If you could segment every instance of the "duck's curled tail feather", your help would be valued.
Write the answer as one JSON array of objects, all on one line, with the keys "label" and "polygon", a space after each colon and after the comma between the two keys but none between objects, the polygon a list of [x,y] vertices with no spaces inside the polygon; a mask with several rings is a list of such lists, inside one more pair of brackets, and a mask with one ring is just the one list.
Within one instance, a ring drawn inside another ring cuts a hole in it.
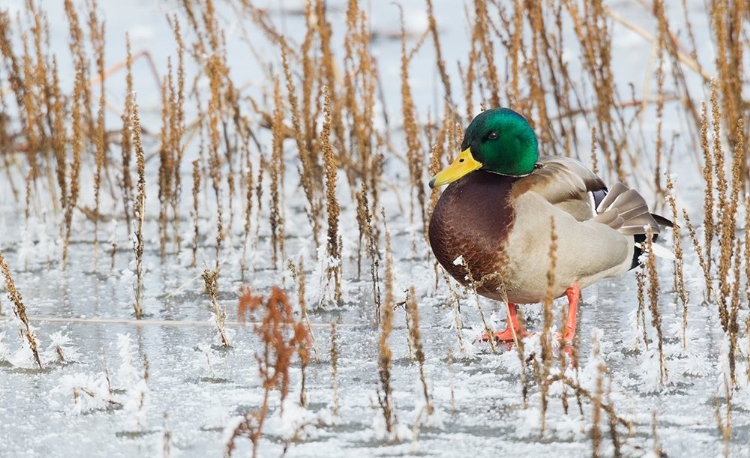
[{"label": "duck's curled tail feather", "polygon": [[625,235],[633,236],[635,245],[632,268],[638,266],[642,248],[641,244],[645,241],[650,226],[655,241],[660,231],[660,226],[672,227],[673,223],[664,217],[650,213],[645,199],[636,191],[627,187],[623,184],[618,182],[609,190],[596,207],[596,214],[594,221],[607,225]]}]

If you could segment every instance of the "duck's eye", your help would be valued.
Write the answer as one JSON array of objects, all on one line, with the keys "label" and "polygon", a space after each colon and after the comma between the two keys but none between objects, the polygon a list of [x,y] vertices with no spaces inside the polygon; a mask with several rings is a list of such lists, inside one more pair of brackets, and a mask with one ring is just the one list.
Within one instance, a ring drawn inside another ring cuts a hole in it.
[{"label": "duck's eye", "polygon": [[498,132],[494,131],[488,135],[488,139],[493,140],[498,138]]}]

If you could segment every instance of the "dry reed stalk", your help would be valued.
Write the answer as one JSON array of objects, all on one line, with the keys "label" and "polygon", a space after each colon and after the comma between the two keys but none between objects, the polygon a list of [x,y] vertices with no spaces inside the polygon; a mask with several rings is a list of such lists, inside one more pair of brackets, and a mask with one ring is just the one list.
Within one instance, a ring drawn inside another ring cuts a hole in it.
[{"label": "dry reed stalk", "polygon": [[649,301],[649,308],[652,318],[651,323],[657,334],[660,374],[660,385],[664,386],[668,378],[668,374],[663,349],[663,341],[661,325],[661,316],[658,309],[659,287],[658,273],[656,266],[656,261],[653,249],[653,234],[650,227],[647,236],[647,251],[648,255],[647,266],[649,285],[648,291]]},{"label": "dry reed stalk", "polygon": [[263,170],[267,167],[266,161],[263,155],[261,155],[259,161],[259,169],[256,178],[255,194],[257,207],[257,217],[255,235],[253,241],[253,245],[256,249],[258,244],[260,225],[260,220],[263,207]]},{"label": "dry reed stalk", "polygon": [[383,413],[387,433],[391,434],[396,421],[395,409],[392,397],[391,375],[392,353],[388,343],[388,339],[392,331],[393,311],[393,255],[391,251],[391,237],[386,224],[384,211],[381,207],[384,226],[386,242],[385,287],[385,303],[381,310],[379,343],[378,372],[380,383],[380,389],[377,393],[378,401]]},{"label": "dry reed stalk", "polygon": [[603,438],[599,423],[601,419],[602,404],[603,386],[603,381],[605,369],[603,364],[599,363],[596,379],[596,389],[592,400],[593,404],[592,423],[591,435],[592,441],[592,456],[596,458],[600,456],[600,448]]},{"label": "dry reed stalk", "polygon": [[723,381],[726,405],[724,417],[722,419],[721,407],[719,402],[718,395],[714,397],[715,417],[722,440],[723,444],[723,455],[728,458],[730,455],[730,445],[732,425],[731,408],[731,400],[732,392],[730,388],[730,384],[725,373]]},{"label": "dry reed stalk", "polygon": [[180,23],[175,13],[172,23],[177,47],[178,58],[176,94],[170,98],[175,101],[171,108],[170,145],[174,155],[173,172],[173,191],[171,200],[173,217],[173,231],[176,251],[179,255],[181,246],[180,229],[179,207],[182,191],[181,177],[180,170],[185,148],[182,141],[185,131],[185,110],[184,106],[185,94],[185,69],[184,58],[185,48],[181,32]]},{"label": "dry reed stalk", "polygon": [[654,455],[659,457],[662,456],[662,452],[658,437],[658,423],[657,414],[656,410],[652,410],[652,431],[653,451]]},{"label": "dry reed stalk", "polygon": [[338,390],[338,364],[339,352],[337,340],[336,324],[332,321],[330,328],[331,347],[330,352],[331,371],[333,394],[333,414],[334,418],[338,418],[340,405]]},{"label": "dry reed stalk", "polygon": [[70,193],[66,200],[65,221],[65,238],[62,251],[63,267],[67,267],[68,250],[72,228],[73,213],[78,201],[80,186],[81,153],[83,148],[82,103],[82,93],[84,84],[80,73],[76,73],[74,88],[74,95],[72,111],[72,148],[73,160],[70,168],[71,172],[69,189]]},{"label": "dry reed stalk", "polygon": [[451,409],[451,413],[455,418],[457,411],[455,400],[455,392],[454,388],[455,384],[454,381],[455,377],[453,367],[453,358],[454,360],[453,352],[453,348],[448,348],[447,362],[449,377],[450,401]]},{"label": "dry reed stalk", "polygon": [[279,82],[277,79],[274,85],[274,91],[273,96],[274,106],[272,128],[272,152],[270,172],[271,178],[271,197],[270,220],[272,252],[272,263],[276,268],[279,260],[284,258],[284,219],[282,213],[283,205],[280,200],[283,193],[283,184],[284,170],[283,151],[284,129],[283,119],[284,115]]},{"label": "dry reed stalk", "polygon": [[[555,21],[556,39],[553,39],[554,45],[553,54],[555,58],[558,71],[562,77],[562,94],[568,94],[572,93],[580,107],[582,102],[578,95],[568,68],[566,56],[567,48],[564,44],[563,39],[564,34],[562,14],[563,12],[563,7],[561,3],[556,9],[555,16]],[[572,133],[572,135],[566,135],[565,150],[565,155],[572,155],[570,142],[575,147],[578,137],[573,118],[568,118],[566,131]],[[563,112],[572,112],[572,101],[566,96],[562,96],[559,104]],[[561,129],[563,120],[561,118]]]},{"label": "dry reed stalk", "polygon": [[[478,288],[487,282],[498,282],[496,287],[505,306],[507,316],[509,316],[509,303],[505,281],[500,271],[484,276],[480,281],[475,283],[471,274],[467,268],[467,276],[474,293],[476,304],[486,332],[488,336],[492,336],[493,334],[486,321],[483,311],[479,302]],[[513,333],[513,342],[515,346],[520,365],[524,369],[529,362],[525,355],[525,350],[522,335],[517,334],[511,326]],[[529,381],[525,370],[521,370],[522,402],[523,409],[528,408],[528,403]],[[517,318],[521,329],[524,329],[524,321],[522,313],[518,313]],[[504,251],[500,253],[501,260],[500,265],[507,265],[505,260],[506,254]],[[493,354],[496,350],[494,342],[494,338],[490,337],[489,341]]]},{"label": "dry reed stalk", "polygon": [[742,257],[739,255],[742,251],[741,239],[737,238],[734,252],[738,254],[734,257],[733,280],[730,307],[728,319],[729,353],[728,357],[729,363],[731,383],[733,387],[737,388],[736,365],[736,356],[739,351],[738,342],[738,334],[739,330],[738,315],[741,304],[740,299],[741,267]]},{"label": "dry reed stalk", "polygon": [[237,439],[243,435],[253,443],[253,458],[257,456],[259,444],[262,434],[264,422],[268,413],[271,391],[277,388],[280,392],[280,405],[282,409],[289,391],[290,369],[294,355],[302,356],[301,347],[307,347],[308,339],[305,325],[301,322],[296,321],[293,308],[286,293],[274,285],[267,300],[261,294],[254,294],[248,287],[242,291],[239,301],[240,316],[244,316],[243,310],[249,311],[251,320],[256,322],[254,331],[261,341],[262,350],[255,354],[264,391],[263,399],[260,408],[256,411],[245,414],[243,420],[236,428],[226,444],[225,456],[231,456]]},{"label": "dry reed stalk", "polygon": [[377,398],[383,414],[385,422],[385,427],[388,434],[392,434],[396,423],[395,408],[393,403],[392,394],[391,377],[392,353],[388,343],[388,338],[392,330],[392,324],[393,312],[391,306],[386,306],[382,308],[381,327],[379,342],[379,346],[378,371],[380,383],[380,388],[377,393]]},{"label": "dry reed stalk", "polygon": [[219,288],[218,281],[218,270],[210,271],[206,269],[202,275],[205,284],[205,288],[211,300],[214,312],[218,330],[222,343],[225,348],[232,347],[225,332],[226,312],[226,308],[221,309],[217,301]]},{"label": "dry reed stalk", "polygon": [[223,218],[223,213],[221,209],[221,205],[217,203],[221,201],[221,193],[217,186],[216,191],[217,209],[217,225],[216,248],[215,270],[219,272],[220,258],[220,253],[222,245],[224,239]]},{"label": "dry reed stalk", "polygon": [[[466,112],[466,118],[471,119],[475,115],[475,111],[473,103],[474,96],[475,76],[475,66],[478,66],[478,61],[479,57],[476,47],[476,41],[472,39],[470,42],[470,50],[468,58],[467,69],[464,77],[464,72],[462,72],[461,63],[458,63],[459,69],[459,74],[461,77],[464,88],[465,99],[467,103]],[[509,105],[516,106],[510,102]],[[468,17],[468,12],[466,14]]]},{"label": "dry reed stalk", "polygon": [[401,301],[394,306],[394,308],[401,307],[403,306],[405,310],[404,316],[405,320],[406,333],[408,352],[409,360],[414,362],[414,356],[415,348],[412,330],[411,316],[408,310],[408,302],[410,299],[408,296],[408,290],[404,292],[407,294],[407,300]]},{"label": "dry reed stalk", "polygon": [[[713,159],[710,150],[708,134],[709,124],[707,113],[707,107],[704,101],[701,108],[701,129],[700,134],[702,151],[704,160],[703,177],[705,184],[703,209],[704,213],[704,240],[706,268],[703,272],[708,282],[710,275],[712,261],[711,250],[714,233],[714,170]],[[711,288],[709,285],[709,294],[707,299],[710,301],[711,296],[710,294]]]},{"label": "dry reed stalk", "polygon": [[[529,89],[532,107],[525,109],[529,112],[536,111],[540,130],[540,140],[545,144],[551,145],[554,152],[556,144],[550,141],[552,124],[549,119],[545,89],[543,82],[546,75],[542,74],[542,65],[553,65],[550,53],[549,33],[545,24],[542,4],[538,2],[526,2],[525,7],[532,34],[530,46],[532,54],[526,59],[524,68]],[[553,89],[555,100],[561,100],[563,96],[559,94],[555,73],[553,70],[550,74],[550,84]]]},{"label": "dry reed stalk", "polygon": [[134,211],[135,209],[136,226],[135,230],[134,247],[136,262],[136,277],[135,300],[134,309],[136,318],[140,320],[142,316],[143,290],[143,255],[144,249],[143,226],[145,219],[146,186],[145,179],[145,159],[141,136],[141,130],[140,121],[138,113],[138,106],[135,93],[132,93],[132,99],[131,126],[133,139],[132,139],[136,155],[136,159],[138,179],[136,188],[137,194]]},{"label": "dry reed stalk", "polygon": [[29,153],[28,158],[32,180],[36,181],[36,177],[40,175],[37,157],[38,150],[40,149],[41,135],[37,128],[39,115],[36,108],[36,100],[34,88],[34,78],[30,52],[28,48],[27,34],[25,31],[22,35],[23,50],[23,54],[22,58],[23,62],[23,107],[27,118],[25,127],[26,139]]},{"label": "dry reed stalk", "polygon": [[[341,78],[337,66],[334,61],[334,55],[331,44],[332,40],[332,29],[330,20],[326,16],[326,2],[323,0],[315,0],[315,17],[317,20],[317,30],[320,38],[319,45],[319,49],[321,53],[321,63],[322,71],[319,76],[319,96],[325,96],[321,92],[327,87],[328,91],[334,91],[340,84]],[[343,115],[341,105],[345,98],[334,97],[331,115],[331,127],[333,135],[333,142],[335,143],[337,151],[345,152],[345,139],[343,119]],[[363,29],[367,21],[362,20]],[[371,36],[369,33],[365,36]]]},{"label": "dry reed stalk", "polygon": [[[484,281],[486,279],[481,279],[479,282],[475,281],[471,272],[466,265],[462,257],[461,259],[461,265],[464,267],[470,288],[473,294],[475,301],[475,306],[479,312],[484,330],[487,335],[490,346],[493,353],[497,352],[495,341],[493,337],[493,331],[486,318],[486,316],[480,302],[480,297],[478,291],[478,289]],[[516,339],[516,343],[517,345],[521,339]]]},{"label": "dry reed stalk", "polygon": [[52,142],[56,160],[57,182],[60,189],[60,194],[61,206],[64,213],[66,209],[68,196],[67,185],[67,136],[65,122],[67,119],[66,106],[66,102],[63,98],[61,93],[58,68],[56,56],[53,56],[52,63],[53,61],[52,73],[53,83],[52,96],[54,100],[52,111],[54,115],[53,137]]},{"label": "dry reed stalk", "polygon": [[104,376],[107,386],[108,394],[111,399],[113,392],[111,383],[111,379],[106,358],[106,352],[105,348],[102,348],[102,356],[103,372]]},{"label": "dry reed stalk", "polygon": [[462,357],[466,357],[467,355],[463,339],[463,325],[460,314],[460,299],[458,294],[451,284],[451,281],[448,277],[445,270],[441,267],[440,268],[445,283],[448,287],[450,294],[450,303],[454,316],[454,323],[459,347]]},{"label": "dry reed stalk", "polygon": [[97,14],[97,5],[95,0],[90,4],[89,23],[90,40],[94,51],[96,69],[100,80],[100,87],[99,106],[96,124],[96,130],[92,133],[94,137],[93,141],[96,153],[95,159],[94,194],[95,205],[94,214],[94,268],[97,263],[99,242],[98,233],[100,218],[100,196],[102,171],[105,165],[107,145],[105,126],[105,109],[106,105],[104,49],[105,45],[105,24],[99,21]]},{"label": "dry reed stalk", "polygon": [[17,290],[9,268],[2,254],[0,254],[0,270],[2,270],[9,299],[13,305],[13,311],[15,315],[24,325],[24,329],[20,332],[27,341],[32,352],[34,359],[41,371],[42,365],[39,354],[36,340],[28,319],[26,312],[26,308],[23,302],[20,292]]},{"label": "dry reed stalk", "polygon": [[45,46],[49,47],[49,23],[45,12],[39,12],[33,0],[28,0],[26,4],[27,11],[33,19],[32,30],[35,54],[35,63],[33,77],[33,84],[36,88],[36,110],[40,113],[37,119],[40,137],[39,152],[41,162],[45,165],[49,193],[55,213],[58,213],[56,190],[54,186],[54,174],[51,166],[54,152],[51,148],[54,144],[53,122],[51,118],[53,111],[53,102],[48,75],[49,60],[45,51]]},{"label": "dry reed stalk", "polygon": [[[448,103],[447,99],[444,104],[444,118],[436,140],[431,149],[429,169],[430,176],[433,176],[439,172],[441,168],[442,159],[446,150],[445,146],[446,140],[450,143],[451,117],[453,114]],[[426,216],[431,216],[440,196],[440,191],[436,188],[431,189],[429,208]],[[427,232],[424,237],[428,237]],[[437,274],[436,279],[437,282]]]},{"label": "dry reed stalk", "polygon": [[[19,108],[24,106],[24,89],[23,75],[16,55],[13,50],[13,42],[11,20],[11,14],[4,13],[0,15],[0,50],[5,60],[5,65],[8,76],[7,78],[16,100],[16,104]],[[24,109],[19,109],[19,116],[21,125],[25,126],[27,122]]]},{"label": "dry reed stalk", "polygon": [[[310,353],[308,349],[309,339],[304,339],[299,342],[297,349],[297,353],[300,364],[300,375],[301,373],[300,385],[299,405],[303,408],[307,407],[307,396],[306,387],[307,373],[306,369],[310,361]],[[306,332],[311,331],[308,325]]]},{"label": "dry reed stalk", "polygon": [[710,264],[704,256],[695,230],[685,209],[683,209],[683,218],[685,221],[686,226],[690,235],[694,250],[698,256],[699,264],[703,272],[707,290],[705,298],[706,302],[710,300],[712,294],[713,286],[710,270]]},{"label": "dry reed stalk", "polygon": [[[222,161],[220,156],[221,140],[219,126],[223,108],[222,88],[224,84],[224,74],[226,70],[219,55],[215,54],[210,55],[206,63],[206,70],[210,83],[210,96],[207,113],[208,114],[209,140],[208,144],[210,176],[216,202],[217,222],[216,255],[215,270],[218,271],[221,248],[224,237],[223,218],[223,208],[221,194]],[[213,17],[213,3],[209,0],[207,5],[205,22],[208,29],[212,23]],[[216,50],[218,46],[218,38],[210,32],[214,29],[209,30],[212,49]]]},{"label": "dry reed stalk", "polygon": [[[741,276],[740,271],[742,259],[742,240],[736,236],[736,217],[739,207],[740,191],[745,188],[741,174],[745,163],[746,153],[744,149],[744,135],[743,131],[744,121],[740,118],[736,123],[735,137],[735,151],[733,159],[731,189],[728,206],[725,213],[722,217],[722,233],[721,237],[722,257],[721,264],[731,264],[733,256],[734,258],[733,281],[731,285],[731,299],[722,293],[726,301],[730,303],[727,319],[727,330],[730,342],[729,360],[730,364],[731,382],[733,387],[737,386],[735,355],[738,351],[738,334],[739,330],[738,315],[740,304],[740,290]],[[725,248],[734,241],[734,248]],[[725,282],[729,282],[728,277]]]},{"label": "dry reed stalk", "polygon": [[666,191],[667,201],[671,212],[673,224],[672,228],[674,249],[675,253],[674,274],[674,284],[678,297],[682,303],[682,344],[683,348],[687,348],[688,302],[689,299],[684,280],[684,253],[682,246],[678,222],[678,216],[674,183],[670,174],[667,174],[666,181]]},{"label": "dry reed stalk", "polygon": [[[554,376],[550,379],[550,384],[559,381],[573,390],[578,400],[580,414],[583,415],[583,411],[581,399],[585,399],[593,404],[596,402],[596,393],[592,393],[579,385],[578,379],[574,380],[562,373]],[[625,426],[628,430],[628,436],[632,435],[633,430],[630,422],[617,415],[616,411],[612,403],[606,403],[601,400],[601,396],[599,396],[599,408],[610,416],[610,423],[614,422],[615,424]],[[606,371],[606,367],[602,363],[599,367],[599,371]],[[595,355],[598,355],[598,341],[594,348]]]},{"label": "dry reed stalk", "polygon": [[304,258],[300,255],[298,267],[294,268],[294,266],[291,262],[291,259],[289,265],[294,269],[297,282],[297,290],[302,322],[307,326],[307,331],[310,338],[317,363],[319,360],[319,354],[317,344],[308,313],[307,302],[305,298],[306,290],[306,277],[304,267]]},{"label": "dry reed stalk", "polygon": [[[696,132],[700,129],[700,122],[696,108],[690,93],[683,67],[688,67],[705,78],[707,74],[703,69],[694,53],[690,58],[682,51],[682,47],[677,41],[676,35],[671,31],[669,19],[665,13],[664,1],[659,1],[652,10],[658,22],[658,39],[660,51],[665,51],[668,55],[675,90],[682,101],[683,107],[691,123],[690,127],[694,127]],[[614,19],[642,36],[652,42],[656,40],[633,24],[628,22],[609,9],[607,13]],[[685,19],[689,38],[694,39],[690,22],[686,15]],[[691,139],[696,147],[695,139],[693,135],[695,132],[691,132]]]},{"label": "dry reed stalk", "polygon": [[[557,234],[554,219],[550,217],[550,246],[548,254],[549,261],[549,265],[547,273],[547,289],[543,305],[543,331],[540,337],[542,365],[538,370],[539,374],[538,382],[541,396],[541,433],[544,434],[546,423],[546,418],[548,403],[548,397],[549,385],[548,381],[552,364],[554,360],[551,331],[553,320],[552,308],[554,299],[554,286],[556,281],[555,272],[557,260]],[[564,338],[566,331],[565,324],[567,320],[563,320],[560,336],[560,341],[561,345],[565,344]]]},{"label": "dry reed stalk", "polygon": [[[319,100],[313,100],[314,83],[319,82],[319,78],[310,77],[316,72],[316,58],[310,54],[315,43],[317,18],[314,13],[314,6],[312,2],[306,2],[304,12],[306,28],[306,33],[301,48],[301,60],[302,74],[309,76],[302,79],[302,101],[301,112],[297,112],[296,105],[292,115],[297,117],[296,122],[302,127],[300,123],[304,121],[304,128],[293,133],[298,146],[303,145],[298,151],[299,157],[305,156],[309,160],[309,152],[313,150],[315,137],[316,126],[314,121],[319,113]],[[350,35],[350,19],[347,13],[347,31],[344,44],[348,57],[350,53],[348,42]],[[313,102],[315,102],[315,113],[313,113]],[[296,95],[292,93],[291,97],[296,99]],[[291,77],[288,74],[284,76]]]},{"label": "dry reed stalk", "polygon": [[327,86],[324,90],[324,119],[320,142],[322,147],[325,167],[326,204],[328,228],[327,233],[327,254],[334,264],[327,263],[327,278],[329,282],[333,276],[335,292],[334,298],[337,304],[341,302],[341,289],[342,267],[339,225],[340,206],[336,195],[337,181],[337,171],[335,159],[330,141],[331,127],[331,101]]},{"label": "dry reed stalk", "polygon": [[[607,411],[609,422],[609,427],[610,437],[612,441],[614,449],[613,457],[618,458],[622,458],[622,452],[621,448],[622,446],[617,429],[618,423],[618,418],[613,411]],[[611,375],[608,379],[606,393],[607,400],[611,406],[612,403],[611,396],[611,386],[612,380]]]},{"label": "dry reed stalk", "polygon": [[[367,243],[367,252],[371,262],[370,267],[373,297],[373,303],[375,306],[375,318],[376,324],[379,324],[381,313],[380,274],[379,266],[380,262],[380,254],[378,250],[376,239],[373,229],[373,225],[372,214],[367,196],[367,184],[364,180],[361,185],[361,191],[358,195],[358,202],[362,202],[358,207],[358,219],[362,219],[363,223],[364,233]],[[384,222],[386,217],[383,217]]]},{"label": "dry reed stalk", "polygon": [[[557,70],[551,73],[559,73],[562,80],[561,94],[557,91],[561,83],[555,82],[554,87],[555,98],[561,112],[572,112],[572,102],[567,95],[572,93],[577,99],[577,95],[568,70],[567,61],[565,57],[566,51],[566,47],[563,41],[564,32],[562,14],[563,9],[562,4],[558,4],[555,10],[555,31],[550,38],[553,45],[550,46]],[[564,151],[566,156],[572,156],[571,147],[577,146],[577,132],[573,123],[574,119],[568,118],[566,123],[561,117],[560,122],[560,130],[563,132],[569,132],[573,135],[565,135],[564,144]],[[598,164],[595,162],[591,165],[598,168]],[[594,139],[592,146],[596,144]],[[591,125],[592,129],[596,126]],[[594,173],[599,174],[598,170]]]},{"label": "dry reed stalk", "polygon": [[[745,218],[744,225],[745,229],[744,234],[744,243],[745,249],[743,255],[745,266],[745,276],[750,282],[750,230],[747,229],[750,228],[750,193],[746,193],[744,197],[745,211]],[[749,305],[750,303],[750,287],[746,286],[746,300]],[[750,327],[747,327],[746,333],[750,336]],[[750,375],[750,364],[748,370]],[[748,357],[750,358],[750,353],[748,353]],[[748,340],[749,344],[750,340]]]},{"label": "dry reed stalk", "polygon": [[[359,9],[358,1],[349,0],[347,8],[347,28],[345,41],[344,74],[343,80],[345,95],[341,104],[334,101],[334,110],[341,110],[340,119],[347,119],[348,125],[351,126],[349,148],[343,148],[339,143],[339,159],[347,177],[350,189],[355,189],[358,181],[375,186],[379,178],[375,170],[378,165],[378,156],[375,152],[375,143],[380,141],[379,135],[370,121],[376,116],[374,112],[376,87],[379,83],[375,61],[370,51],[370,38],[372,34],[368,27],[369,23],[364,12]],[[374,197],[372,202],[377,203]]]},{"label": "dry reed stalk", "polygon": [[686,0],[681,0],[684,17],[683,21],[686,26],[689,42],[691,46],[690,51],[690,55],[693,61],[698,61],[697,50],[697,45],[691,22],[689,18],[687,4]]},{"label": "dry reed stalk", "polygon": [[[714,82],[712,92],[721,92],[723,112],[728,125],[733,122],[741,116],[745,102],[742,98],[742,90],[744,83],[744,77],[742,33],[748,7],[745,2],[739,1],[717,0],[710,3],[710,13],[713,36],[716,46],[715,66],[718,71],[718,83]],[[732,132],[728,132],[731,145],[737,141]]]},{"label": "dry reed stalk", "polygon": [[369,237],[366,236],[372,231],[368,228],[367,216],[368,218],[369,209],[365,207],[369,204],[367,202],[366,183],[364,180],[361,184],[361,191],[356,193],[357,210],[356,219],[358,227],[357,263],[357,279],[361,279],[361,267],[363,243],[366,239],[369,247]]},{"label": "dry reed stalk", "polygon": [[715,234],[720,236],[723,232],[723,219],[728,208],[727,193],[728,187],[724,168],[725,161],[723,148],[721,140],[721,107],[718,98],[718,90],[715,81],[712,80],[711,87],[711,102],[712,110],[713,138],[712,151],[715,176],[716,192],[718,200],[718,204],[719,218],[715,227]]},{"label": "dry reed stalk", "polygon": [[598,176],[598,162],[596,152],[596,127],[594,124],[591,128],[591,162],[592,166],[591,169],[594,174]]},{"label": "dry reed stalk", "polygon": [[744,189],[743,168],[744,168],[747,154],[744,143],[744,119],[740,118],[736,121],[734,133],[734,150],[732,166],[732,172],[731,191],[728,212],[729,224],[733,229],[736,224],[736,219],[740,196]]},{"label": "dry reed stalk", "polygon": [[94,182],[94,197],[95,201],[94,220],[94,268],[96,268],[98,257],[98,253],[99,241],[98,232],[100,217],[100,213],[99,209],[100,203],[101,181],[102,170],[105,166],[106,152],[106,144],[105,119],[104,115],[105,109],[105,98],[101,95],[99,109],[97,117],[97,132],[95,136],[96,160],[96,168]]},{"label": "dry reed stalk", "polygon": [[126,50],[127,54],[126,63],[127,70],[126,75],[126,89],[125,104],[122,117],[123,125],[121,132],[122,166],[122,178],[121,185],[123,197],[123,207],[125,215],[128,233],[131,229],[131,215],[130,208],[133,184],[130,172],[130,166],[132,155],[131,129],[132,131],[131,121],[133,85],[132,66],[132,56],[129,35],[126,31]]},{"label": "dry reed stalk", "polygon": [[244,279],[246,267],[247,251],[248,240],[251,232],[251,220],[253,205],[252,206],[253,196],[253,167],[248,155],[246,161],[245,186],[246,184],[245,200],[245,214],[242,255],[241,266],[241,278]]},{"label": "dry reed stalk", "polygon": [[[300,158],[301,167],[300,182],[303,188],[308,204],[307,215],[312,228],[315,245],[319,245],[318,239],[320,231],[320,218],[322,206],[317,197],[318,183],[320,183],[319,176],[316,172],[317,166],[317,160],[314,156],[311,147],[301,136],[302,128],[298,107],[298,102],[290,68],[287,59],[288,48],[285,40],[282,36],[281,46],[282,64],[285,74],[288,98],[292,117],[292,132],[297,145]],[[330,120],[329,122],[329,136],[330,134]]]},{"label": "dry reed stalk", "polygon": [[110,254],[110,275],[112,275],[114,271],[116,257],[118,246],[117,242],[118,241],[114,240],[112,242],[112,246]]},{"label": "dry reed stalk", "polygon": [[79,18],[72,0],[64,0],[64,7],[69,26],[69,45],[71,52],[76,76],[80,76],[81,80],[80,94],[83,108],[82,117],[85,124],[85,131],[89,133],[95,132],[95,128],[94,121],[91,110],[91,90],[89,85],[82,82],[89,80],[90,68],[90,64],[86,56],[86,44],[83,30],[81,29]]},{"label": "dry reed stalk", "polygon": [[[375,60],[371,52],[371,41],[372,32],[369,28],[370,22],[365,13],[360,9],[357,1],[349,0],[345,17],[347,26],[344,42],[345,51],[343,80],[345,95],[341,104],[334,101],[334,109],[340,111],[339,119],[347,119],[350,128],[350,148],[341,148],[341,144],[338,145],[340,153],[339,158],[346,173],[350,188],[356,188],[357,181],[370,182],[380,179],[373,173],[376,166],[374,148],[375,142],[379,140],[380,134],[369,121],[375,117],[374,109],[376,105],[376,88],[379,84]],[[383,115],[387,125],[387,116]]]},{"label": "dry reed stalk", "polygon": [[[383,221],[385,236],[385,273],[384,271],[385,290],[384,307],[380,307],[379,313],[381,314],[380,318],[384,317],[386,312],[381,309],[394,307],[395,301],[393,291],[393,286],[395,279],[393,270],[394,268],[394,262],[393,253],[391,247],[391,236],[387,226],[387,221],[385,215],[384,208],[381,206],[381,214]],[[376,303],[376,307],[381,304]]]},{"label": "dry reed stalk", "polygon": [[[28,230],[29,232],[29,220],[31,212],[32,190],[32,184],[34,180],[34,169],[31,167],[26,175],[25,182],[26,182],[25,195],[24,222],[24,237],[29,237]],[[28,270],[28,265],[24,265],[24,270]],[[28,264],[28,260],[26,260],[26,264]]]},{"label": "dry reed stalk", "polygon": [[192,213],[193,219],[193,232],[192,255],[192,260],[191,267],[195,267],[197,264],[197,254],[199,239],[199,194],[201,183],[201,174],[199,160],[197,159],[192,162],[192,167],[193,189],[192,187],[193,205]]},{"label": "dry reed stalk", "polygon": [[419,326],[419,312],[416,297],[415,288],[412,286],[409,291],[409,296],[406,305],[406,313],[411,316],[411,326],[410,331],[411,339],[414,343],[416,359],[419,365],[420,379],[422,385],[426,406],[427,416],[432,415],[434,410],[431,401],[424,368],[425,358],[424,350],[421,339],[421,334]]},{"label": "dry reed stalk", "polygon": [[[380,194],[379,188],[382,187],[381,178],[384,173],[385,160],[385,153],[379,152],[373,156],[373,165],[370,179],[367,185],[369,192],[370,209],[378,208],[379,204]],[[381,238],[380,228],[378,224],[378,217],[377,212],[372,211],[372,216],[374,223],[371,228],[374,235],[373,240],[376,248],[379,253],[379,245]],[[381,149],[384,145],[380,144]]]},{"label": "dry reed stalk", "polygon": [[[715,84],[712,84],[712,113],[714,126],[713,155],[715,166],[719,212],[717,232],[719,239],[720,252],[719,267],[719,293],[718,302],[720,318],[723,330],[728,333],[729,305],[729,298],[731,286],[729,282],[733,244],[736,229],[734,222],[735,216],[732,212],[736,207],[736,202],[730,202],[734,195],[729,195],[727,182],[724,170],[724,153],[721,141],[721,121],[717,90]],[[739,182],[739,158],[735,161],[737,178]]]},{"label": "dry reed stalk", "polygon": [[[570,363],[567,357],[566,359],[566,351],[558,351],[558,370],[560,374],[565,374],[567,368],[571,366],[571,360]],[[566,385],[563,384],[561,394],[561,402],[565,415],[568,415],[569,409],[568,393],[568,389]],[[565,323],[566,319],[565,312],[564,314],[561,309],[561,323]],[[571,351],[576,352],[576,348],[571,348]],[[580,398],[579,401],[580,404]]]},{"label": "dry reed stalk", "polygon": [[167,74],[162,78],[161,95],[161,106],[162,104],[161,116],[158,182],[159,191],[158,196],[160,207],[158,220],[159,224],[159,241],[160,253],[163,259],[166,253],[166,247],[168,239],[168,210],[172,192],[171,187],[173,174],[172,169],[172,152],[169,144],[171,135],[170,132],[170,114],[171,102],[170,98],[173,93],[171,89],[172,84],[171,80],[172,70],[171,57],[168,57],[167,64],[168,69]]},{"label": "dry reed stalk", "polygon": [[[419,136],[419,128],[416,111],[409,83],[409,63],[411,55],[407,53],[406,42],[406,36],[403,18],[403,10],[400,10],[401,32],[401,93],[403,126],[407,148],[406,160],[408,164],[411,189],[409,194],[410,198],[410,223],[415,225],[415,211],[414,192],[416,191],[419,218],[422,223],[423,230],[426,234],[428,222],[425,211],[425,195],[423,177],[423,159],[422,146]],[[412,239],[412,251],[416,254],[416,240]]]}]

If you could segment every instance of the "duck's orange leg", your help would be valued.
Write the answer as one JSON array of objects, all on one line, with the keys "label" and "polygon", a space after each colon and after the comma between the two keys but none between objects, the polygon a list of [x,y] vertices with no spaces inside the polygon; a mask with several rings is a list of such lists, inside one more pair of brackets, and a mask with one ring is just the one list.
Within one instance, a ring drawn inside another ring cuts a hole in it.
[{"label": "duck's orange leg", "polygon": [[[506,320],[506,329],[502,331],[493,333],[494,341],[507,342],[514,342],[514,334],[519,338],[523,337],[522,332],[522,327],[518,321],[516,305],[512,303],[508,303],[508,314]],[[489,337],[485,332],[480,340],[484,341],[488,341]]]},{"label": "duck's orange leg", "polygon": [[565,327],[565,332],[563,339],[566,344],[571,344],[574,338],[576,330],[577,312],[578,303],[580,299],[580,289],[577,283],[567,289],[566,293],[569,303],[569,307]]}]

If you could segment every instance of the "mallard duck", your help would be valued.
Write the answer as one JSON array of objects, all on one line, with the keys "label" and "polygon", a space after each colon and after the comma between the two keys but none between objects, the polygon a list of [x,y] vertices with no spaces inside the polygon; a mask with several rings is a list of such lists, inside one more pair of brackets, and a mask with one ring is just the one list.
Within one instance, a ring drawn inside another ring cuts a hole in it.
[{"label": "mallard duck", "polygon": [[562,339],[569,344],[574,339],[580,290],[604,278],[621,275],[638,264],[642,244],[650,227],[654,235],[659,233],[660,225],[671,224],[668,220],[650,213],[646,202],[638,192],[619,183],[608,189],[600,178],[574,158],[539,156],[537,136],[525,118],[510,108],[488,109],[475,117],[466,130],[460,152],[452,164],[433,177],[428,184],[432,188],[449,184],[438,200],[429,224],[429,243],[438,261],[456,280],[465,285],[473,283],[479,294],[494,300],[508,300],[507,329],[494,333],[495,340],[509,342],[522,332],[516,314],[516,304],[538,303],[546,299],[548,287],[547,275],[550,263],[551,223],[553,219],[557,241],[553,291],[554,298],[566,296],[570,305]]}]

